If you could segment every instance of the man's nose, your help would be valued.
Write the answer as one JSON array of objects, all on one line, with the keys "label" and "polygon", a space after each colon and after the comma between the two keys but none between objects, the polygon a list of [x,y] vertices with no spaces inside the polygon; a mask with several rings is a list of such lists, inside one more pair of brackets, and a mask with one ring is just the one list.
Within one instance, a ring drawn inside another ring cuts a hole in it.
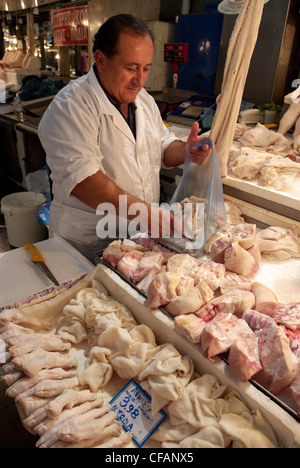
[{"label": "man's nose", "polygon": [[142,83],[144,78],[142,69],[137,69],[134,77],[134,80],[137,85],[140,85]]}]

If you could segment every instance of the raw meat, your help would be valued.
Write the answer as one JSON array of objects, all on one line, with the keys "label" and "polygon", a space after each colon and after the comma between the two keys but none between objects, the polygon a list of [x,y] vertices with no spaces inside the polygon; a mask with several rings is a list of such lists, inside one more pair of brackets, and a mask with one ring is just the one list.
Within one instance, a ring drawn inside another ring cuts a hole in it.
[{"label": "raw meat", "polygon": [[253,293],[249,291],[245,290],[232,290],[212,300],[201,308],[196,313],[197,316],[204,319],[207,315],[209,313],[212,317],[220,313],[231,313],[239,317],[241,317],[245,310],[250,309],[255,305],[255,298]]},{"label": "raw meat", "polygon": [[96,394],[92,393],[88,390],[82,390],[80,391],[72,389],[66,389],[58,396],[49,403],[46,410],[46,413],[49,418],[53,419],[57,417],[62,413],[63,409],[70,409],[79,404],[84,403],[88,401],[92,401],[96,400],[97,396]]},{"label": "raw meat", "polygon": [[291,330],[290,328],[285,327],[285,333],[286,335],[289,339],[290,343],[290,347],[293,352],[296,356],[300,363],[300,331],[299,329],[295,330]]},{"label": "raw meat", "polygon": [[51,400],[51,398],[42,398],[34,396],[30,396],[30,397],[21,398],[17,400],[17,402],[20,406],[26,418],[28,417],[34,412],[38,409],[41,408],[45,407]]},{"label": "raw meat", "polygon": [[212,261],[223,264],[225,260],[225,252],[228,247],[229,247],[230,243],[230,239],[227,237],[223,236],[215,240],[211,245],[211,252],[210,254]]},{"label": "raw meat", "polygon": [[265,150],[275,154],[281,153],[286,154],[291,147],[291,142],[281,134],[270,130],[263,125],[258,123],[256,127],[246,130],[242,136],[239,141],[244,147],[255,147],[264,148]]},{"label": "raw meat", "polygon": [[150,308],[156,308],[167,304],[173,300],[177,298],[178,295],[182,295],[194,286],[194,282],[192,278],[188,277],[182,272],[179,270],[172,270],[156,275],[151,282],[148,288],[148,304]]},{"label": "raw meat", "polygon": [[131,280],[134,273],[137,269],[142,258],[144,254],[143,252],[137,250],[133,250],[133,251],[126,253],[122,258],[117,265],[117,269],[123,276],[129,280]]},{"label": "raw meat", "polygon": [[94,439],[102,433],[105,427],[110,425],[116,420],[117,416],[116,412],[111,411],[99,418],[82,422],[83,423],[78,422],[71,418],[67,420],[65,424],[61,427],[58,433],[59,439],[69,442],[78,442],[83,440]]},{"label": "raw meat", "polygon": [[[120,437],[122,433],[122,425],[120,421],[115,421],[114,423],[107,426],[100,432],[97,433],[97,437],[93,439],[91,438],[80,440],[77,442],[67,442],[60,440],[55,443],[51,448],[90,448],[95,446],[100,443],[104,442],[106,439],[110,439]],[[93,423],[94,428],[96,424],[100,426],[99,422],[98,424]]]},{"label": "raw meat", "polygon": [[257,149],[245,147],[243,147],[238,150],[230,152],[229,167],[234,175],[242,179],[247,179],[251,180],[259,176],[261,169],[266,162],[272,158],[272,154],[270,153],[263,152]]},{"label": "raw meat", "polygon": [[272,316],[273,312],[277,309],[278,301],[276,296],[273,291],[261,283],[257,282],[253,282],[251,286],[251,290],[255,297],[255,309],[259,312],[263,313],[263,314]]},{"label": "raw meat", "polygon": [[8,389],[5,393],[12,398],[16,398],[20,394],[24,393],[27,390],[35,386],[39,382],[46,379],[48,380],[51,379],[62,379],[74,377],[77,373],[77,371],[73,370],[72,371],[68,370],[68,371],[61,368],[55,368],[47,370],[42,370],[35,375],[36,376],[30,377],[24,376],[12,385]]},{"label": "raw meat", "polygon": [[161,253],[164,257],[164,264],[165,262],[166,264],[170,257],[171,257],[176,254],[167,248],[157,243],[154,243],[152,251]]},{"label": "raw meat", "polygon": [[141,386],[151,395],[151,413],[154,417],[169,401],[177,401],[182,395],[183,390],[190,381],[194,372],[194,367],[193,362],[189,356],[182,356],[172,344],[168,343],[154,348],[148,352],[148,359],[140,373],[137,377],[141,382]]},{"label": "raw meat", "polygon": [[292,258],[296,258],[300,257],[300,242],[299,238],[297,234],[292,232],[291,230],[276,226],[271,226],[267,228],[258,232],[256,236],[259,247],[262,254],[263,255],[270,260],[282,260]]},{"label": "raw meat", "polygon": [[284,135],[295,125],[295,130],[293,136],[294,137],[293,146],[295,151],[300,152],[300,137],[299,139],[300,131],[300,98],[299,100],[300,86],[292,93],[292,97],[293,101],[290,105],[288,109],[283,116],[280,121],[279,130],[278,128],[278,133]]},{"label": "raw meat", "polygon": [[263,328],[255,332],[258,338],[259,354],[263,370],[256,376],[256,380],[268,390],[275,395],[277,395],[282,391],[289,386],[296,376],[298,365],[298,361],[291,350],[289,340],[285,334],[284,329],[276,325],[275,321],[271,321],[267,328]]},{"label": "raw meat", "polygon": [[78,376],[73,377],[68,379],[52,380],[54,379],[48,380],[43,380],[38,383],[34,388],[34,395],[44,398],[48,398],[55,397],[59,395],[66,389],[70,389],[76,387],[78,387],[79,383]]},{"label": "raw meat", "polygon": [[221,264],[208,260],[203,263],[197,267],[196,267],[189,271],[189,275],[194,279],[194,285],[196,286],[200,283],[206,283],[209,288],[214,292],[220,285],[220,283],[225,274],[225,266]]},{"label": "raw meat", "polygon": [[46,351],[69,351],[71,347],[71,344],[66,342],[60,337],[56,335],[50,334],[37,334],[29,335],[25,334],[26,339],[22,343],[10,346],[9,351],[13,358],[25,354],[29,353],[35,349],[38,348],[44,349]]},{"label": "raw meat", "polygon": [[258,341],[255,335],[251,333],[251,336],[240,339],[234,342],[230,348],[228,359],[229,365],[232,371],[239,380],[240,381],[245,382],[252,378],[256,374],[263,368],[260,361],[258,346]]},{"label": "raw meat", "polygon": [[[112,377],[113,373],[113,369],[107,360],[104,362],[94,362],[90,364],[83,370],[78,372],[78,376],[81,386],[88,386],[92,392],[97,392],[100,388],[105,386],[109,382]],[[107,354],[109,354],[109,350],[107,350]]]},{"label": "raw meat", "polygon": [[140,245],[146,249],[147,250],[152,250],[155,244],[155,242],[147,233],[145,234],[138,234],[135,236],[131,237],[131,238],[136,244]]},{"label": "raw meat", "polygon": [[18,325],[12,322],[8,322],[4,327],[0,329],[0,337],[3,341],[7,342],[8,338],[14,337],[21,334],[32,334],[33,330],[30,328],[26,328]]},{"label": "raw meat", "polygon": [[293,161],[292,157],[290,158],[279,155],[275,155],[270,153],[265,153],[258,149],[243,147],[239,150],[231,151],[228,167],[232,172],[232,174],[242,179],[250,179],[259,178],[260,183],[265,186],[271,186],[278,190],[286,190],[299,173],[300,167],[298,163]]},{"label": "raw meat", "polygon": [[233,242],[238,242],[241,247],[247,250],[254,246],[256,242],[256,225],[254,224],[243,223],[238,225],[230,226],[227,232],[232,243]]},{"label": "raw meat", "polygon": [[164,266],[154,265],[154,266],[150,271],[145,277],[144,279],[137,284],[137,288],[145,294],[147,295],[149,286],[153,278],[160,273],[163,273],[166,269],[166,267]]},{"label": "raw meat", "polygon": [[222,176],[227,176],[227,165],[229,153],[233,140],[243,95],[245,84],[247,77],[251,59],[255,46],[256,42],[263,10],[264,0],[257,0],[254,2],[250,0],[246,0],[242,10],[237,19],[229,44],[226,61],[221,92],[217,99],[217,108],[210,133],[210,138],[214,141],[217,153],[219,158]]},{"label": "raw meat", "polygon": [[232,390],[229,386],[221,384],[215,376],[206,374],[192,380],[184,390],[182,397],[177,401],[170,404],[168,408],[168,417],[152,435],[152,440],[161,442],[164,449],[174,449],[210,447],[215,448],[245,447],[249,448],[254,447],[278,447],[276,436],[270,425],[262,416],[260,410],[252,411],[242,402],[237,392]]},{"label": "raw meat", "polygon": [[260,265],[261,261],[261,255],[260,251],[259,246],[256,242],[253,246],[246,250],[253,256],[253,257],[257,264]]},{"label": "raw meat", "polygon": [[[92,409],[91,404],[96,405],[95,407],[103,406],[103,401],[100,399],[94,398],[95,395],[86,390],[78,391],[77,395],[73,395],[68,402],[65,402],[65,395],[69,392],[74,392],[74,390],[66,390],[56,398],[50,400],[48,404],[43,407],[38,409],[24,420],[25,425],[32,429],[36,428],[36,426],[42,427],[42,422],[45,426],[47,424],[50,426],[56,424],[60,418],[65,419],[75,414],[79,414],[79,410],[86,413],[88,410]],[[57,406],[54,404],[57,400]],[[70,409],[64,409],[66,408],[72,408]]]},{"label": "raw meat", "polygon": [[289,387],[289,391],[293,399],[296,403],[297,407],[297,411],[300,416],[300,365],[298,365],[297,373],[296,377]]},{"label": "raw meat", "polygon": [[267,161],[266,162],[261,169],[260,174],[260,179],[263,185],[273,187],[277,190],[285,190],[293,183],[296,178],[300,173],[300,164],[291,160],[290,158],[284,157],[278,155]]},{"label": "raw meat", "polygon": [[251,286],[251,280],[245,277],[233,272],[227,271],[222,279],[221,278],[220,285],[220,289],[222,294],[223,294],[230,291],[235,289],[244,290],[250,290]]},{"label": "raw meat", "polygon": [[273,312],[271,316],[275,320],[277,324],[282,325],[292,330],[300,330],[300,303],[293,304],[287,304],[289,305],[282,304],[278,304],[277,308]]},{"label": "raw meat", "polygon": [[[297,372],[299,372],[299,363],[300,335],[298,330],[291,330],[288,328],[276,325],[277,318],[272,318],[255,310],[249,310],[244,313],[243,318],[256,333],[258,337],[260,357],[263,369],[257,376],[259,382],[274,394],[278,394],[290,385],[294,380]],[[297,389],[299,389],[299,384],[297,380],[293,385],[293,396],[297,401]]]},{"label": "raw meat", "polygon": [[188,291],[187,293],[176,298],[163,307],[170,315],[174,316],[189,314],[194,312],[198,310],[202,306],[204,302],[200,291],[197,286]]},{"label": "raw meat", "polygon": [[270,326],[275,323],[273,319],[266,315],[255,310],[245,310],[245,311],[242,318],[246,321],[252,330],[255,331],[262,329],[267,328]]},{"label": "raw meat", "polygon": [[225,265],[226,269],[246,277],[250,277],[257,273],[259,266],[252,255],[246,250],[240,246],[238,242],[233,242],[230,247],[227,248],[225,252]]},{"label": "raw meat", "polygon": [[[54,419],[49,418],[43,419],[42,422],[38,422],[39,417],[37,418],[33,417],[33,418],[28,417],[25,421],[26,425],[29,420],[31,425],[28,427],[34,428],[35,432],[40,436],[41,436],[53,428],[64,420],[75,415],[83,414],[88,412],[94,409],[103,407],[103,398],[97,398],[96,400],[87,402],[73,407],[72,409],[64,409],[60,415]],[[48,403],[45,407],[45,413],[48,406]],[[109,411],[110,409],[109,405],[107,411]],[[99,414],[105,414],[106,410],[104,412]]]},{"label": "raw meat", "polygon": [[20,325],[24,327],[28,327],[32,329],[43,330],[51,330],[52,326],[48,323],[43,321],[38,318],[24,312],[24,311],[17,309],[7,309],[0,312],[0,329],[5,326],[11,322]]},{"label": "raw meat", "polygon": [[162,254],[158,252],[153,252],[149,251],[144,254],[139,263],[136,269],[132,275],[131,276],[133,282],[137,283],[141,282],[156,265],[159,266],[163,264],[164,260],[164,258]]},{"label": "raw meat", "polygon": [[37,349],[25,355],[14,358],[12,362],[16,368],[22,371],[29,377],[33,377],[40,371],[44,369],[49,369],[59,367],[64,368],[68,368],[77,367],[78,363],[77,360],[71,358],[67,355],[65,356],[57,352],[48,352],[41,349]]},{"label": "raw meat", "polygon": [[121,240],[119,240],[111,243],[103,252],[103,260],[113,267],[114,268],[116,267],[118,263],[125,254],[126,252],[121,250]]},{"label": "raw meat", "polygon": [[196,266],[198,265],[198,263],[196,259],[190,255],[188,254],[176,254],[169,258],[169,259],[167,263],[167,269],[168,271],[181,269],[190,270]]},{"label": "raw meat", "polygon": [[136,251],[140,251],[145,252],[147,249],[141,244],[136,243],[132,238],[130,239],[125,238],[122,242],[122,250],[126,252]]},{"label": "raw meat", "polygon": [[[70,421],[75,426],[79,424],[94,420],[102,417],[111,411],[111,406],[107,405],[94,408],[82,413],[81,406],[77,407],[79,412],[77,413],[72,411],[73,415],[64,419],[65,418],[61,418],[56,425],[53,419],[52,423],[54,422],[38,441],[36,446],[42,448],[51,448],[54,444],[60,440],[59,437],[60,431],[65,427],[69,426]],[[86,405],[87,408],[91,405]],[[90,402],[91,404],[94,402]]]},{"label": "raw meat", "polygon": [[123,434],[122,434],[118,437],[111,437],[109,440],[102,444],[96,446],[95,448],[107,448],[105,449],[112,448],[118,448],[128,444],[131,440],[132,439],[132,435],[131,432],[127,432]]},{"label": "raw meat", "polygon": [[203,354],[211,360],[214,356],[228,351],[237,340],[244,340],[254,336],[253,332],[243,319],[239,319],[231,313],[228,314],[220,313],[209,323],[207,325],[204,329],[201,336],[201,347]]},{"label": "raw meat", "polygon": [[9,387],[14,384],[24,376],[23,372],[19,371],[15,371],[15,372],[7,374],[1,377],[1,381],[8,387]]},{"label": "raw meat", "polygon": [[207,322],[193,314],[189,314],[187,315],[179,315],[174,318],[174,323],[175,329],[181,334],[185,336],[194,343],[200,343],[202,331],[207,324]]}]

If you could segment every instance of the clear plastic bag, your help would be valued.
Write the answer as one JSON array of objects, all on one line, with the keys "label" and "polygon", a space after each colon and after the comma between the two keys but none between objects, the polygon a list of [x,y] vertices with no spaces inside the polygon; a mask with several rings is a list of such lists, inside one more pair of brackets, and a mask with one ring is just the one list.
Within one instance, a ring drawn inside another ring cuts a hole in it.
[{"label": "clear plastic bag", "polygon": [[194,163],[190,155],[190,145],[187,145],[183,175],[170,201],[170,209],[177,218],[179,214],[183,223],[186,237],[180,238],[161,239],[160,242],[178,252],[185,252],[190,254],[195,257],[199,257],[203,252],[207,241],[219,230],[226,224],[226,211],[224,202],[222,181],[217,153],[211,139],[206,138],[192,146],[199,148],[206,144],[212,148],[212,152],[210,156],[204,163],[200,164]]}]

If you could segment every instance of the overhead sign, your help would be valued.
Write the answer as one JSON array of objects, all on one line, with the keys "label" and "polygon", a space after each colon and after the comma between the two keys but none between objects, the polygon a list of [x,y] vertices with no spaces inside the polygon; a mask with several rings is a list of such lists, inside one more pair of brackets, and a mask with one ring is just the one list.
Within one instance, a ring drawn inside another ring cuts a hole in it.
[{"label": "overhead sign", "polygon": [[88,5],[82,5],[84,6],[73,7],[56,10],[52,10],[52,17],[53,39],[55,46],[87,45],[88,45]]}]

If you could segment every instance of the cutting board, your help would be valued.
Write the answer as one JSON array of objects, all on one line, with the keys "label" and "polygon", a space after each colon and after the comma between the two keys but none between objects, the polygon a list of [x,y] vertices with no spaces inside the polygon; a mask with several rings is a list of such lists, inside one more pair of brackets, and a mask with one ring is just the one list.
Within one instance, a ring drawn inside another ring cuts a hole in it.
[{"label": "cutting board", "polygon": [[[39,268],[30,261],[30,255],[23,247],[0,254],[0,308],[4,306],[12,304],[22,299],[35,294],[55,285],[43,274]],[[42,241],[35,244],[41,252],[47,264],[57,279],[61,284],[73,279],[75,279],[89,272],[95,266],[69,244],[57,235],[52,238]]]}]

